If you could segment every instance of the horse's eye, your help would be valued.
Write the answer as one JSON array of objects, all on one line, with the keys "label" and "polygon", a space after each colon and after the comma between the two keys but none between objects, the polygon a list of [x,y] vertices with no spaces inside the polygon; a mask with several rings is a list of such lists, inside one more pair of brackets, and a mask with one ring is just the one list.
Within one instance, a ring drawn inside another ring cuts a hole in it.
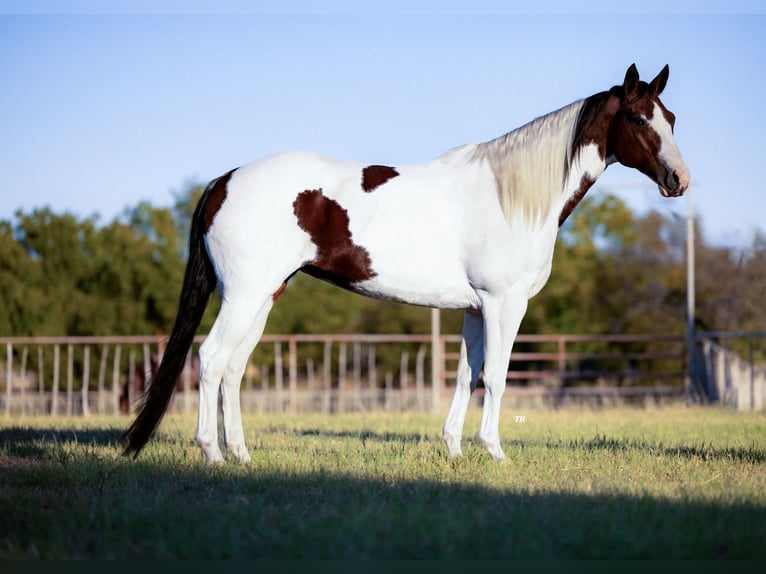
[{"label": "horse's eye", "polygon": [[643,117],[639,116],[635,116],[632,118],[632,122],[635,126],[639,127],[643,126],[647,123],[646,122]]}]

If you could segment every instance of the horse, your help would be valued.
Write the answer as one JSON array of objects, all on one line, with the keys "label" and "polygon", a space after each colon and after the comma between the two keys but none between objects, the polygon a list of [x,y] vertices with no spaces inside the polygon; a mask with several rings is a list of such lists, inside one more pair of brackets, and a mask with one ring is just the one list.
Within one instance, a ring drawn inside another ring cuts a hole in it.
[{"label": "horse", "polygon": [[225,448],[242,464],[252,460],[245,445],[240,408],[240,387],[247,360],[262,335],[270,310],[292,277],[299,271],[367,297],[435,308],[464,310],[464,316],[455,391],[441,431],[449,459],[462,456],[461,439],[468,406],[482,369],[485,392],[478,438],[492,459],[505,459],[499,436],[499,417],[512,347],[530,299],[542,289],[549,277],[557,232],[600,175],[614,162],[638,170],[656,183],[663,197],[680,197],[690,184],[689,171],[674,140],[675,115],[659,100],[670,74],[667,64],[650,83],[640,80],[637,68],[632,63],[620,84],[551,112],[493,140],[456,147],[426,163],[395,166],[357,163],[303,151],[282,151],[232,170],[209,182],[194,211],[189,238],[189,252],[176,318],[163,360],[132,424],[121,436],[123,455],[137,457],[157,429],[172,397],[175,383],[212,291],[220,285],[222,301],[216,320],[200,349],[201,371],[196,441],[209,464],[224,464],[217,433],[217,398],[221,389]]}]

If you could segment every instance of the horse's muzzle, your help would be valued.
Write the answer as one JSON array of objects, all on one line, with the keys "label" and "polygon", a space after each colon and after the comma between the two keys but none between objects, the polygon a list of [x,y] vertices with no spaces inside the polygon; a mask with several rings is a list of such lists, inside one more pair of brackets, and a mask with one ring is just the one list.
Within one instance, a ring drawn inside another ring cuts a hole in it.
[{"label": "horse's muzzle", "polygon": [[680,173],[676,170],[666,172],[663,183],[659,184],[659,192],[665,197],[679,197],[685,192],[689,184],[689,176],[687,170]]}]

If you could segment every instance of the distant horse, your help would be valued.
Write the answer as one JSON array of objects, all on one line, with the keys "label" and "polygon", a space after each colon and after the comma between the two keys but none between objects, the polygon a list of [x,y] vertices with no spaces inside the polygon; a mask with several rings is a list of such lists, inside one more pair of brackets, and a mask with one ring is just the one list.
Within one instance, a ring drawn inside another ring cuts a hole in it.
[{"label": "distant horse", "polygon": [[630,65],[621,84],[556,110],[492,141],[458,147],[425,164],[404,166],[366,165],[296,151],[270,156],[231,171],[209,183],[194,212],[189,241],[189,254],[176,321],[162,362],[134,423],[122,434],[126,455],[137,457],[161,421],[175,388],[177,377],[215,285],[222,288],[222,307],[200,351],[202,367],[196,440],[209,463],[224,463],[217,436],[217,398],[221,388],[225,442],[229,451],[242,463],[251,461],[244,439],[239,400],[241,379],[249,356],[261,336],[273,303],[298,270],[368,297],[430,307],[465,310],[455,393],[442,430],[449,457],[461,456],[461,436],[470,396],[483,366],[485,397],[478,437],[493,458],[504,459],[499,436],[499,415],[512,346],[529,301],[548,280],[558,230],[607,166],[616,162],[638,170],[654,181],[663,197],[680,197],[689,185],[689,174],[673,137],[675,117],[659,99],[669,77],[668,65],[649,83],[641,81],[635,65]]},{"label": "distant horse", "polygon": [[[156,377],[163,354],[157,353],[150,356],[148,370],[144,361],[138,364],[132,377],[128,377],[122,387],[119,399],[119,409],[121,414],[129,414],[133,397],[138,397],[146,392],[147,374],[152,378]],[[175,388],[177,392],[185,392],[186,379],[189,381],[189,391],[197,390],[200,376],[200,360],[198,355],[193,355],[190,361],[183,366],[182,372],[178,375]]]}]

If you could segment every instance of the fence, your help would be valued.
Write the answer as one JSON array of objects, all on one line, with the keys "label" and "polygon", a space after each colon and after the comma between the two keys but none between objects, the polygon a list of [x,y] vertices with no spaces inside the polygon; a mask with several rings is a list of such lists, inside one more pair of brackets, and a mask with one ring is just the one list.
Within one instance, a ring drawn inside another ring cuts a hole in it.
[{"label": "fence", "polygon": [[[697,338],[697,365],[699,390],[707,402],[723,404],[741,410],[751,410],[762,411],[766,410],[766,364],[757,365],[755,359],[756,350],[760,356],[766,355],[766,333],[727,333],[716,332],[700,334]],[[732,342],[739,342],[740,352],[744,350],[745,359],[732,349]]]},{"label": "fence", "polygon": [[[461,338],[456,335],[442,335],[434,341],[430,335],[265,335],[251,357],[243,378],[241,398],[243,412],[336,412],[389,410],[441,410],[452,394]],[[687,392],[687,358],[683,336],[632,335],[521,335],[517,338],[507,377],[510,384],[503,402],[507,405],[556,406],[581,402],[600,403],[682,400]],[[0,338],[0,348],[5,347],[4,361],[0,351],[0,412],[10,415],[74,415],[131,413],[161,356],[166,339],[162,337],[29,337],[25,338]],[[198,349],[203,337],[197,337],[188,355],[186,367],[180,377],[171,410],[189,412],[197,409]],[[484,396],[481,383],[472,399],[480,405]]]}]

